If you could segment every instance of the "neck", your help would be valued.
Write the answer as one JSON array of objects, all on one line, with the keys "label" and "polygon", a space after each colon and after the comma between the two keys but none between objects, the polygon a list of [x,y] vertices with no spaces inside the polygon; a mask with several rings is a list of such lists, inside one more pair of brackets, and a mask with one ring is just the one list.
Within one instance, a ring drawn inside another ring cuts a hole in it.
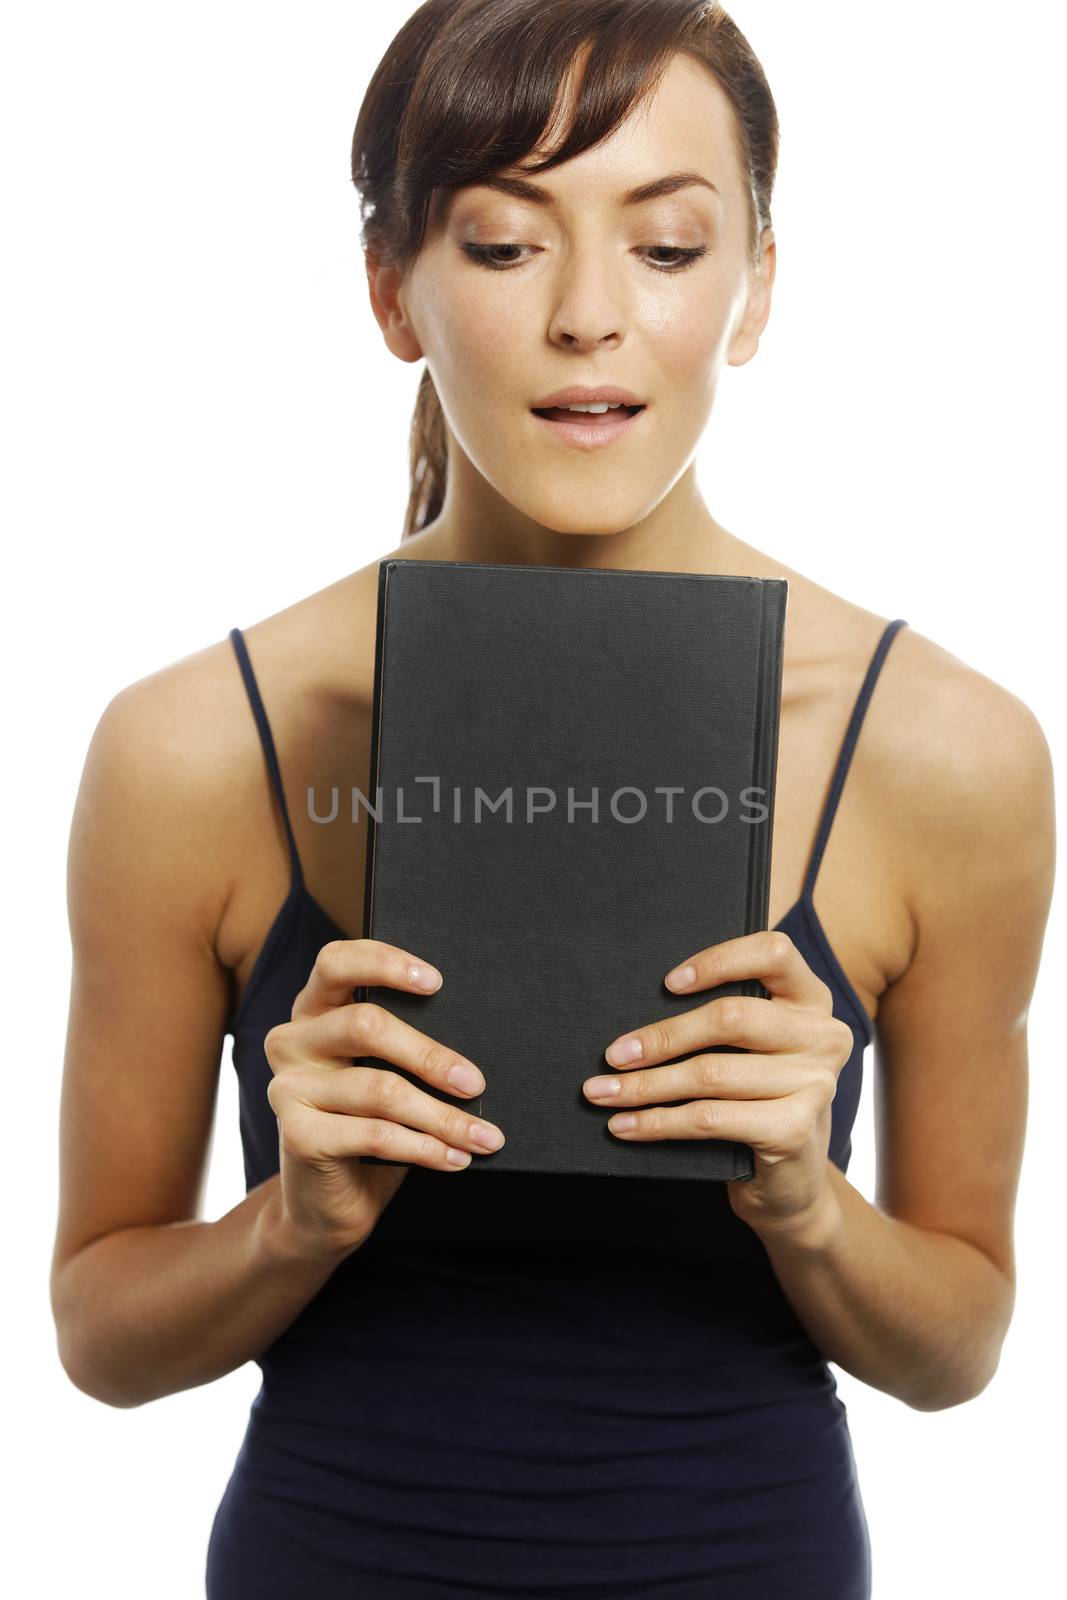
[{"label": "neck", "polygon": [[723,528],[710,515],[697,486],[692,464],[652,512],[626,528],[610,532],[588,531],[560,532],[524,516],[476,476],[476,482],[465,483],[466,473],[450,474],[444,503],[436,521],[398,546],[398,553],[422,558],[489,563],[759,575],[767,559]]}]

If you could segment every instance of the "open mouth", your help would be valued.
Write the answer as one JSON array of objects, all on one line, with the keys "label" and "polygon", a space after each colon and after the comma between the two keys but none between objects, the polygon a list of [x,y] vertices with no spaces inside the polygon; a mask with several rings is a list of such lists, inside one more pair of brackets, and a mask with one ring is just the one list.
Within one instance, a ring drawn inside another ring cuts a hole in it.
[{"label": "open mouth", "polygon": [[603,426],[606,421],[612,417],[633,416],[646,408],[642,405],[612,405],[598,410],[577,410],[565,407],[531,408],[535,415],[549,421],[588,426]]},{"label": "open mouth", "polygon": [[547,408],[530,407],[530,411],[546,436],[552,436],[559,446],[583,451],[597,451],[623,439],[635,431],[642,432],[644,427],[639,420],[646,408],[644,404],[601,404],[596,410],[579,410],[559,406]]}]

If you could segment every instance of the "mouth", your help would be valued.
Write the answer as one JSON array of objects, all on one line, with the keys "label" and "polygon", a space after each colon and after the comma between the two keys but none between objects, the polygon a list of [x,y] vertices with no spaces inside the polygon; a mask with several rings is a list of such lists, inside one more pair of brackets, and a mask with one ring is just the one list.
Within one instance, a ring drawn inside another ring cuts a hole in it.
[{"label": "mouth", "polygon": [[581,447],[590,448],[611,442],[632,430],[636,420],[646,409],[645,405],[601,404],[579,410],[560,406],[530,408],[532,415],[563,442]]}]

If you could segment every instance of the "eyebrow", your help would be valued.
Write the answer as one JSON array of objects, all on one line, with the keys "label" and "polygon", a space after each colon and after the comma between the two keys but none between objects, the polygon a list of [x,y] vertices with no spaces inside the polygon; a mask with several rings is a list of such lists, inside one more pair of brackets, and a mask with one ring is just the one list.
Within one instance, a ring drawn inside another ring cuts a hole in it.
[{"label": "eyebrow", "polygon": [[[693,185],[701,185],[720,195],[715,184],[701,174],[690,170],[671,174],[623,192],[618,198],[618,204],[625,206],[635,205],[668,195]],[[539,205],[554,205],[555,201],[551,193],[542,187],[522,178],[502,176],[491,176],[482,181],[481,185]]]}]

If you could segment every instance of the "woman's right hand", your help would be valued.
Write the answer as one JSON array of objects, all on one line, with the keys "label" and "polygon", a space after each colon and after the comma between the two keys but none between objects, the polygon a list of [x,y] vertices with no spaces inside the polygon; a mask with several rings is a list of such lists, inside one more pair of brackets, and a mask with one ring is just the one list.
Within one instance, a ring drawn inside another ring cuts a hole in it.
[{"label": "woman's right hand", "polygon": [[[413,1164],[453,1173],[504,1142],[501,1130],[413,1085],[397,1072],[354,1064],[352,1057],[370,1056],[396,1063],[445,1093],[479,1095],[485,1088],[484,1076],[472,1062],[414,1028],[377,1003],[352,1001],[352,991],[362,985],[387,986],[413,993],[435,993],[442,979],[436,969],[403,949],[371,939],[334,940],[321,948],[307,983],[294,1002],[290,1021],[270,1029],[263,1044],[273,1076],[266,1093],[278,1121],[280,1166],[280,1226],[287,1244],[308,1257],[342,1258],[365,1243]],[[363,1154],[409,1164],[396,1167],[361,1164]],[[496,1142],[484,1146],[473,1136],[479,1128],[497,1134]]]}]

